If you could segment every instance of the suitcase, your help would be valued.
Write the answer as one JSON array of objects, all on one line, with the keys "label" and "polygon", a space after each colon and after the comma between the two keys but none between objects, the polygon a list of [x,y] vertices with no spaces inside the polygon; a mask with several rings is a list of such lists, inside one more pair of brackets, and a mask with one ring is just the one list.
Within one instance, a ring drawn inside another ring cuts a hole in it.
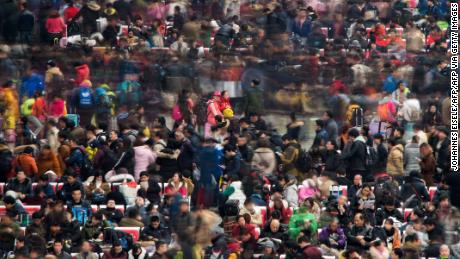
[{"label": "suitcase", "polygon": [[369,131],[370,135],[381,134],[386,139],[390,137],[391,135],[391,127],[389,123],[380,121],[375,119],[371,121],[369,125]]},{"label": "suitcase", "polygon": [[363,127],[364,123],[364,113],[362,108],[354,108],[352,112],[352,126],[355,127]]}]

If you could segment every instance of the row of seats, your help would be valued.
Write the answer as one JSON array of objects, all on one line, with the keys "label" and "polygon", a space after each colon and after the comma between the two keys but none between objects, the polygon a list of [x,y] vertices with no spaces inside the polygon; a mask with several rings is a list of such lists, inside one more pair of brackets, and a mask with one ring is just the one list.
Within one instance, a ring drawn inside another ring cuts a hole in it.
[{"label": "row of seats", "polygon": [[[41,207],[40,205],[24,205],[23,207],[28,214],[31,215],[35,212],[40,211]],[[92,211],[93,213],[98,211],[98,210],[106,208],[106,205],[91,205]],[[125,210],[125,206],[123,205],[118,205],[114,206],[124,214]],[[0,215],[2,215],[6,214],[6,208],[3,204],[1,207],[0,205]],[[64,205],[64,208],[67,209],[67,207],[68,206]]]},{"label": "row of seats", "polygon": [[[437,187],[435,186],[430,186],[432,187],[428,187],[428,191],[430,198],[430,200],[433,200],[433,198],[437,190]],[[339,188],[341,195],[347,196],[348,185],[340,185]],[[303,185],[299,185],[298,188],[301,188],[302,186]],[[374,187],[372,187],[372,190],[374,190]],[[401,188],[400,186],[399,188]]]}]

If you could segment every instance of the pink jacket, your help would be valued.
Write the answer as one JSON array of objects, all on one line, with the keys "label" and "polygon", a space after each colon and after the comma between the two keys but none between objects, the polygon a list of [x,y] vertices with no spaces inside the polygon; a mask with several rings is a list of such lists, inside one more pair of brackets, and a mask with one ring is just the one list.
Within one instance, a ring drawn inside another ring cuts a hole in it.
[{"label": "pink jacket", "polygon": [[208,100],[207,113],[207,123],[208,123],[213,126],[214,126],[218,123],[214,117],[218,115],[223,116],[222,112],[220,110],[220,104],[212,100],[210,100],[209,102]]},{"label": "pink jacket", "polygon": [[64,31],[65,29],[65,24],[62,18],[60,17],[56,17],[54,18],[48,18],[46,21],[46,23],[45,27],[46,27],[48,33],[60,33]]},{"label": "pink jacket", "polygon": [[140,177],[140,174],[142,171],[146,171],[148,166],[156,161],[156,156],[154,152],[147,146],[136,146],[138,147],[134,147],[135,157],[134,176],[136,181],[138,181]]},{"label": "pink jacket", "polygon": [[314,185],[314,184],[313,180],[309,179],[311,180],[304,180],[301,187],[299,189],[298,193],[299,203],[303,202],[306,199],[312,197],[314,197],[319,190]]}]

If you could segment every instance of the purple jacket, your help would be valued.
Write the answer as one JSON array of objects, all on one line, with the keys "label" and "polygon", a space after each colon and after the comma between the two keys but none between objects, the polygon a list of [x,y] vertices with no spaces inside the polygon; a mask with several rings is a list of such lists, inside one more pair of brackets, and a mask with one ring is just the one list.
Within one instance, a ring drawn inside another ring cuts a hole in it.
[{"label": "purple jacket", "polygon": [[[342,228],[338,228],[334,233],[329,227],[324,227],[321,231],[319,235],[319,239],[320,243],[324,244],[332,248],[335,248],[342,249],[345,247],[346,243],[346,238],[344,232]],[[338,244],[336,245],[332,245],[330,241],[331,240],[336,240],[334,241]]]}]

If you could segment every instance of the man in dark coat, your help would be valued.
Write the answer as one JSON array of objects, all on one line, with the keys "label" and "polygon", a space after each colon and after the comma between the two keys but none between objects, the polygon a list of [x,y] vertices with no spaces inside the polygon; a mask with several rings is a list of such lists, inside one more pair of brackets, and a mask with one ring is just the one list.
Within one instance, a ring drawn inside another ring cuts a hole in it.
[{"label": "man in dark coat", "polygon": [[409,176],[401,188],[401,197],[403,201],[406,201],[406,207],[410,208],[414,208],[420,206],[422,202],[426,202],[430,200],[430,197],[425,184],[420,173],[417,171],[411,171]]},{"label": "man in dark coat", "polygon": [[358,130],[354,128],[350,129],[348,134],[351,142],[352,142],[350,150],[348,152],[344,152],[342,159],[348,163],[348,174],[352,180],[354,175],[358,174],[362,175],[365,180],[367,175],[366,168],[366,154],[367,150],[366,143],[365,139],[360,135]]}]

